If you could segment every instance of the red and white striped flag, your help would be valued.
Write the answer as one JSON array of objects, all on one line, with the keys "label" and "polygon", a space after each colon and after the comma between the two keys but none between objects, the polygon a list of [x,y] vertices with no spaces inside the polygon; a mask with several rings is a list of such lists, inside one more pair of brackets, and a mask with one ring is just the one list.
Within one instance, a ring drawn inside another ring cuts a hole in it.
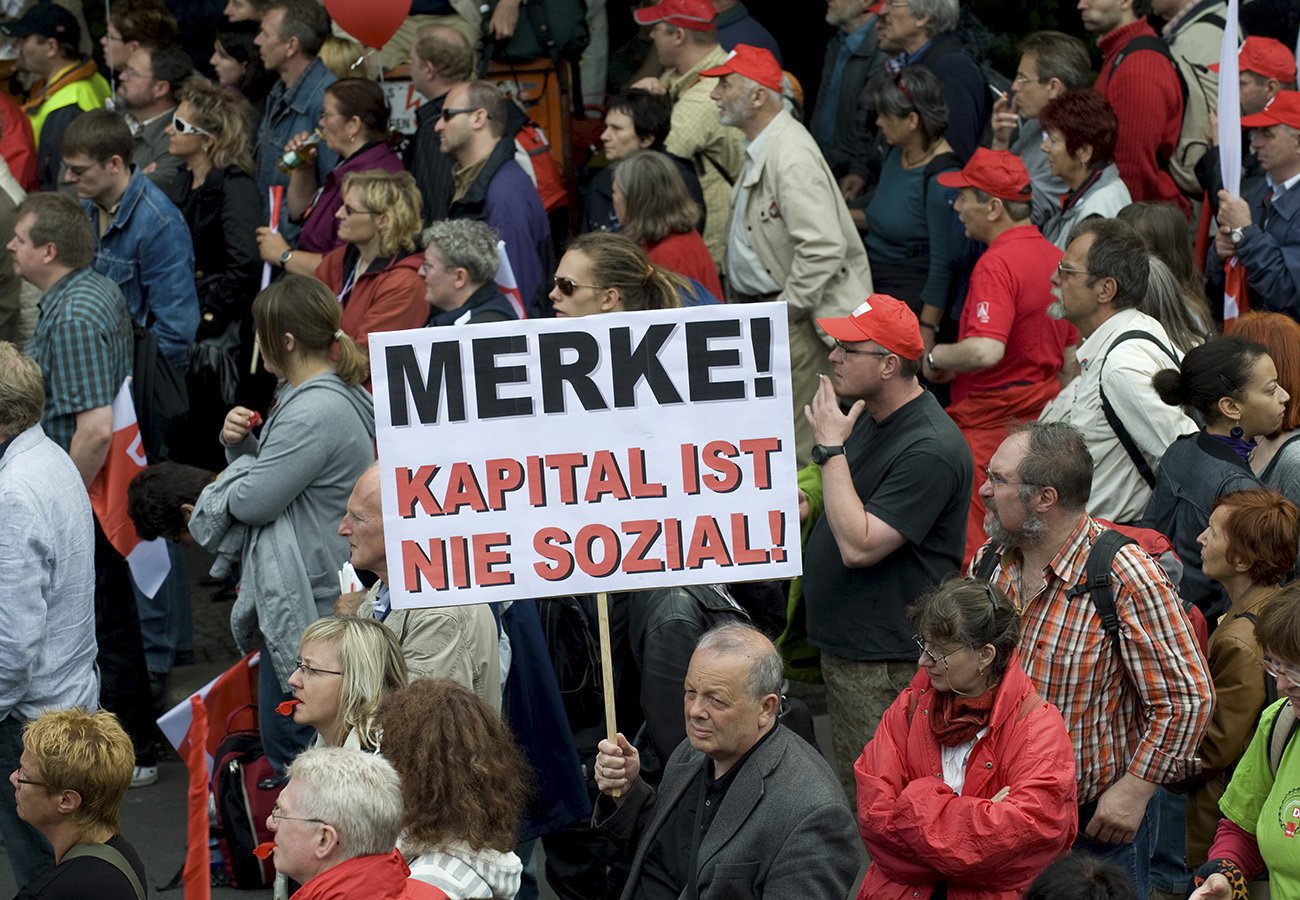
[{"label": "red and white striped flag", "polygon": [[131,380],[128,376],[112,405],[112,440],[104,463],[88,491],[92,508],[108,540],[127,561],[136,587],[149,598],[154,596],[171,569],[165,540],[161,538],[146,542],[140,538],[127,512],[127,487],[134,476],[147,465],[131,394]]},{"label": "red and white striped flag", "polygon": [[498,288],[503,292],[515,310],[519,319],[527,319],[525,307],[506,250],[505,240],[498,240],[499,267],[495,277]]}]

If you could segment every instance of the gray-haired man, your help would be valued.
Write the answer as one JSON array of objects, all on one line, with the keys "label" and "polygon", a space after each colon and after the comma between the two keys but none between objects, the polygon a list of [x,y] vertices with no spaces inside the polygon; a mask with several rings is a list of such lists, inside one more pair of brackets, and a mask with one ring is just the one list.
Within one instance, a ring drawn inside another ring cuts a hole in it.
[{"label": "gray-haired man", "polygon": [[457,219],[434,222],[424,233],[426,247],[420,273],[426,284],[426,300],[432,308],[428,326],[475,324],[519,319],[516,309],[496,285],[495,280],[500,261],[497,233],[488,225],[478,220]]}]

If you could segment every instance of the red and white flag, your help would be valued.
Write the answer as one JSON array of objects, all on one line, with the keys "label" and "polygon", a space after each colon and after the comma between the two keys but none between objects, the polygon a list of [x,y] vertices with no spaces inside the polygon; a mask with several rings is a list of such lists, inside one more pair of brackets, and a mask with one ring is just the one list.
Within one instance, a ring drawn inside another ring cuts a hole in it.
[{"label": "red and white flag", "polygon": [[[1223,190],[1234,196],[1240,196],[1242,167],[1240,89],[1239,82],[1238,0],[1229,0],[1220,50],[1218,92],[1218,139]],[[1225,279],[1224,302],[1224,325],[1229,324],[1248,309],[1246,278],[1244,270],[1237,257],[1233,256],[1224,261]]]},{"label": "red and white flag", "polygon": [[499,267],[495,277],[498,288],[503,292],[515,310],[519,319],[527,319],[525,307],[507,254],[505,240],[498,240]]},{"label": "red and white flag", "polygon": [[112,405],[112,440],[104,463],[88,491],[92,508],[106,536],[115,549],[127,560],[135,586],[148,597],[154,596],[171,569],[165,539],[159,538],[146,542],[140,538],[127,512],[127,488],[133,477],[147,465],[131,394],[131,378],[127,377]]}]

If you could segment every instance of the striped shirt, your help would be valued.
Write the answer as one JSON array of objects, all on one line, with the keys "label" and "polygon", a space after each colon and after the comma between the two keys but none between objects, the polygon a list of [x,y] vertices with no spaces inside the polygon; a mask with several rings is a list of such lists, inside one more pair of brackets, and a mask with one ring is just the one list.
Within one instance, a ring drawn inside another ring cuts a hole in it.
[{"label": "striped shirt", "polygon": [[[1084,580],[1088,552],[1103,527],[1085,515],[1043,572],[1044,587],[1031,598],[1022,597],[1021,553],[1014,549],[1004,552],[991,580],[1007,594],[1021,613],[1020,662],[1041,695],[1060,709],[1075,748],[1079,803],[1091,802],[1125,773],[1159,784],[1185,779],[1197,771],[1196,751],[1210,721],[1214,696],[1209,674],[1178,596],[1160,565],[1133,543],[1120,549],[1112,565],[1115,604],[1120,623],[1118,653],[1088,595],[1069,599],[1066,592]],[[986,543],[971,568],[989,548]]]},{"label": "striped shirt", "polygon": [[26,352],[39,364],[45,381],[45,408],[41,424],[48,437],[65,450],[69,449],[79,413],[111,405],[131,369],[133,343],[131,323],[121,291],[115,283],[88,267],[71,272],[53,285],[39,303],[40,316]]}]

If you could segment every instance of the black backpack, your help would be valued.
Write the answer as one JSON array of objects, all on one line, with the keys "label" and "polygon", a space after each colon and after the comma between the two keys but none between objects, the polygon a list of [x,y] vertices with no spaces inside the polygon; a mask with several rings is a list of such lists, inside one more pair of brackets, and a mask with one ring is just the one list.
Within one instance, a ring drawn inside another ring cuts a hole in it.
[{"label": "black backpack", "polygon": [[241,713],[252,710],[256,716],[256,706],[246,706],[234,712],[227,724],[227,732],[217,749],[213,771],[217,834],[220,848],[232,886],[244,890],[270,887],[276,878],[272,859],[259,859],[252,854],[259,844],[274,839],[266,824],[284,786],[263,752],[258,728],[231,730],[228,723]]},{"label": "black backpack", "polygon": [[484,61],[519,62],[548,59],[555,63],[563,59],[575,62],[579,60],[590,39],[586,18],[587,12],[586,0],[531,0],[522,4],[514,34],[504,41],[497,41],[486,33],[492,12],[485,8],[482,20],[484,31]]}]

